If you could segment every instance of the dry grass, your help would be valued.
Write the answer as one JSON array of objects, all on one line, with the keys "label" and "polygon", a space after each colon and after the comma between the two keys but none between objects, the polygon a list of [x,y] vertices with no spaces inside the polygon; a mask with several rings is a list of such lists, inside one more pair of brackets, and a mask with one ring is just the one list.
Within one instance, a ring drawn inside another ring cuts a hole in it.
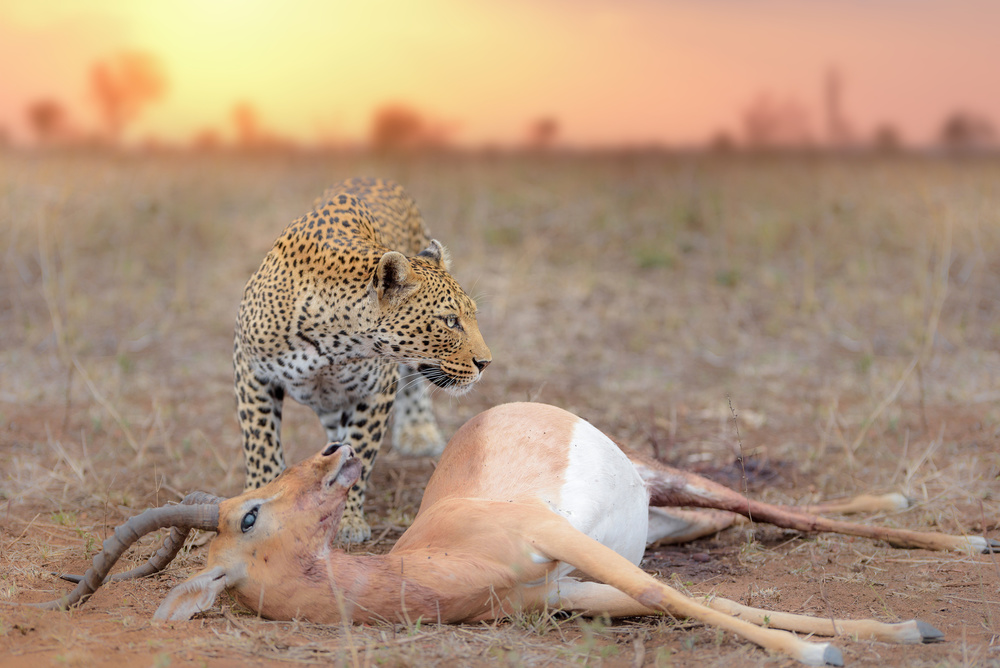
[{"label": "dry grass", "polygon": [[[739,450],[746,456],[749,493],[767,500],[801,502],[874,490],[900,490],[919,501],[916,510],[873,520],[908,527],[996,534],[1000,520],[1000,319],[1000,164],[987,161],[722,160],[654,157],[447,157],[398,163],[355,157],[0,155],[0,585],[0,599],[41,600],[60,588],[47,571],[81,569],[108,529],[136,511],[200,488],[224,495],[238,492],[243,474],[231,393],[231,328],[244,282],[285,224],[301,214],[328,183],[355,174],[399,179],[415,195],[433,232],[452,250],[459,279],[480,302],[481,326],[496,360],[478,389],[459,401],[438,394],[438,414],[448,433],[481,409],[507,400],[538,399],[574,410],[620,440],[742,488]],[[337,628],[263,622],[232,611],[210,615],[192,630],[155,630],[147,620],[166,588],[205,559],[195,546],[162,578],[121,585],[94,598],[93,610],[61,615],[0,611],[0,650],[20,661],[89,665],[102,649],[82,636],[85,630],[113,646],[114,661],[168,665],[178,637],[186,638],[181,659],[220,665],[281,661],[359,665],[510,664],[710,665],[769,661],[760,651],[700,627],[678,629],[656,619],[618,624],[527,619],[485,627]],[[674,572],[694,591],[767,601],[784,609],[845,616],[921,617],[945,630],[951,642],[918,650],[839,642],[855,666],[886,662],[983,666],[1000,660],[1000,566],[996,560],[903,551],[835,537],[803,539],[758,525],[753,543],[737,530],[690,547],[650,551],[646,567],[668,578]],[[359,549],[387,550],[415,512],[432,462],[383,456],[370,498],[375,542]],[[323,436],[308,410],[289,405],[284,432],[293,460],[313,453]]]}]

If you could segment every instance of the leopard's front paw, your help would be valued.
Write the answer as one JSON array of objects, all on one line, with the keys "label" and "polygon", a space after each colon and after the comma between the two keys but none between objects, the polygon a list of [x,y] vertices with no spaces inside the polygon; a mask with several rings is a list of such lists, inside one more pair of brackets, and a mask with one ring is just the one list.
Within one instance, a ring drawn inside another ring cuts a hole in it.
[{"label": "leopard's front paw", "polygon": [[338,536],[338,540],[343,543],[360,543],[370,539],[371,535],[371,529],[361,514],[348,514],[346,511],[339,526]]}]

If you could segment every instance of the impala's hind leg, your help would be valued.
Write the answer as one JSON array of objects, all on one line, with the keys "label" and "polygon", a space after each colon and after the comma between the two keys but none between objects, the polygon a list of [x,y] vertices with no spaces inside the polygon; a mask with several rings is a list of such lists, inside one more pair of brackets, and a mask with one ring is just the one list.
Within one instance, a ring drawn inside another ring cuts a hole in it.
[{"label": "impala's hind leg", "polygon": [[[704,509],[698,510],[650,506],[647,544],[678,544],[688,542],[717,533],[735,524],[743,524],[748,521],[745,516],[728,511]],[[782,506],[783,509],[803,513],[840,513],[845,514],[862,513],[893,512],[903,510],[909,507],[910,501],[903,495],[896,493],[877,496],[862,495],[845,500],[806,506]]]},{"label": "impala's hind leg", "polygon": [[900,493],[891,493],[882,495],[873,495],[863,494],[844,500],[825,502],[818,504],[799,506],[787,506],[788,509],[810,514],[858,514],[902,511],[911,507],[912,503],[910,499]]},{"label": "impala's hind leg", "polygon": [[887,542],[898,547],[979,552],[1000,552],[1000,542],[976,536],[956,536],[938,533],[895,529],[830,519],[793,509],[757,501],[698,475],[665,465],[652,458],[624,449],[649,489],[651,506],[690,506],[735,512],[759,522],[766,522],[781,527],[807,532],[827,532],[864,537]]}]

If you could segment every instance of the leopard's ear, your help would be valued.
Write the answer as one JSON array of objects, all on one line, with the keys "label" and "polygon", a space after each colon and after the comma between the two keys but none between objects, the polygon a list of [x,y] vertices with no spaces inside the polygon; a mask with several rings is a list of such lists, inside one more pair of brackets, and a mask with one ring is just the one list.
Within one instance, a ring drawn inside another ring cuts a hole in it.
[{"label": "leopard's ear", "polygon": [[436,239],[431,239],[429,246],[418,254],[418,257],[426,259],[437,265],[437,267],[443,271],[450,271],[451,265],[451,256],[447,249]]},{"label": "leopard's ear", "polygon": [[395,251],[388,251],[380,259],[375,274],[372,280],[372,285],[381,307],[387,309],[403,301],[419,288],[421,280],[414,271],[408,259],[400,253]]}]

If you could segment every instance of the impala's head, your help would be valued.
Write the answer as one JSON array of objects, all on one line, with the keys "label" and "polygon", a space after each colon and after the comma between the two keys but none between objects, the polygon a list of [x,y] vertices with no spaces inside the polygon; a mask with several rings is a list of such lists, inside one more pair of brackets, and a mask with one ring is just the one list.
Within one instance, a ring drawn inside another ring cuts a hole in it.
[{"label": "impala's head", "polygon": [[319,453],[284,472],[271,483],[222,502],[219,507],[218,535],[211,544],[206,568],[172,590],[154,615],[158,619],[188,619],[196,613],[210,608],[221,591],[228,588],[240,599],[269,617],[295,616],[296,608],[286,612],[285,607],[295,605],[294,593],[284,592],[286,585],[295,582],[300,590],[303,583],[318,579],[317,565],[335,540],[348,493],[361,474],[361,463],[348,446],[332,442]]}]

